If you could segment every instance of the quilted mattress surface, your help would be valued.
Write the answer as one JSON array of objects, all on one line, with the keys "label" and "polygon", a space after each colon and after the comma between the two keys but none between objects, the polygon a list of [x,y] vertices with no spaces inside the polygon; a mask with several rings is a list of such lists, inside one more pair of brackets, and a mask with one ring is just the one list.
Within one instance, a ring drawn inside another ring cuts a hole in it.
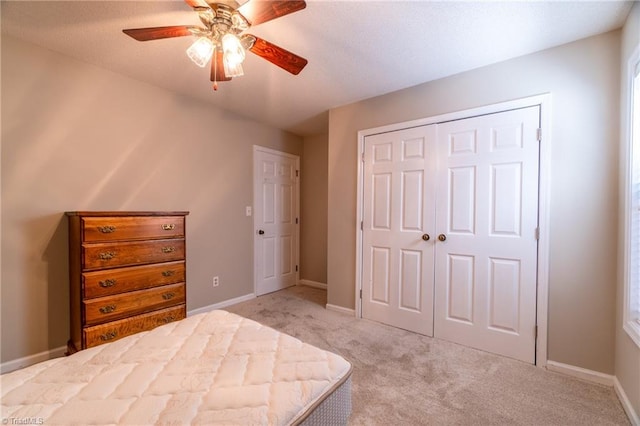
[{"label": "quilted mattress surface", "polygon": [[2,419],[38,419],[45,424],[207,424],[278,425],[295,423],[301,419],[326,396],[342,384],[351,375],[351,365],[340,356],[314,347],[256,322],[225,311],[217,310],[172,323],[107,344],[88,349],[67,357],[54,359],[0,376],[2,400]]}]

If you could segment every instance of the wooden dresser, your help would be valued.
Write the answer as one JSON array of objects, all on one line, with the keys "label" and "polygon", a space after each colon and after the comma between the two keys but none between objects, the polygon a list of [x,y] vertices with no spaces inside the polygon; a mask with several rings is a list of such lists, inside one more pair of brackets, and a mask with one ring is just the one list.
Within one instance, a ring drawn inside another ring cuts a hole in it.
[{"label": "wooden dresser", "polygon": [[186,316],[186,273],[185,218],[188,212],[67,212],[69,223],[70,311],[71,338],[68,343],[68,354],[102,344],[170,322],[182,319]]}]

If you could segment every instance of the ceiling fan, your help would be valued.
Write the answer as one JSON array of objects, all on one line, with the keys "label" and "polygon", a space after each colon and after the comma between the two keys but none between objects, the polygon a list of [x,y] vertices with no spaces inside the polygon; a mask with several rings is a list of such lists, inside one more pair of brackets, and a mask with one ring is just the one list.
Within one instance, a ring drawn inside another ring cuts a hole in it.
[{"label": "ceiling fan", "polygon": [[218,83],[243,75],[242,63],[245,57],[245,52],[249,51],[267,60],[285,70],[295,75],[299,74],[309,61],[252,34],[242,34],[251,27],[306,8],[305,0],[250,0],[240,6],[236,0],[184,0],[197,14],[204,27],[191,25],[170,26],[132,29],[123,29],[124,33],[139,41],[145,41],[186,36],[194,36],[198,38],[187,50],[187,54],[191,60],[199,66],[204,68],[211,59],[211,80],[216,91]]}]

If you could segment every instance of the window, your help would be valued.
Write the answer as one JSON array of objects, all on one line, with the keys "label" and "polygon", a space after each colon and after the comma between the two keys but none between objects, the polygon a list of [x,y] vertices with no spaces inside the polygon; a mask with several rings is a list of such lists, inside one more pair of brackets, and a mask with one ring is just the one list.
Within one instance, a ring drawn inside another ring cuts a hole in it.
[{"label": "window", "polygon": [[629,146],[628,155],[629,163],[627,185],[626,222],[626,272],[624,310],[624,328],[639,347],[640,345],[640,46],[637,47],[629,62],[629,83],[630,91],[628,136]]}]

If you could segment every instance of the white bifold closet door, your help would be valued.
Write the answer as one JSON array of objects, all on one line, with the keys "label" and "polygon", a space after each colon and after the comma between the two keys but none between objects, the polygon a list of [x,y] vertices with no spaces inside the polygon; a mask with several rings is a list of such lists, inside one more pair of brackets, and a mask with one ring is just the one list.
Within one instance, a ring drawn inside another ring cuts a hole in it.
[{"label": "white bifold closet door", "polygon": [[363,317],[398,327],[529,362],[535,363],[535,348],[539,149],[537,130],[539,126],[539,106],[520,109],[365,137],[362,310]]},{"label": "white bifold closet door", "polygon": [[435,212],[436,180],[434,174],[436,163],[434,145],[436,138],[436,125],[431,125],[371,136],[365,139],[364,166],[363,274],[362,300],[363,317],[430,336],[433,336],[433,320],[434,248],[432,236],[427,234],[435,229]]}]

